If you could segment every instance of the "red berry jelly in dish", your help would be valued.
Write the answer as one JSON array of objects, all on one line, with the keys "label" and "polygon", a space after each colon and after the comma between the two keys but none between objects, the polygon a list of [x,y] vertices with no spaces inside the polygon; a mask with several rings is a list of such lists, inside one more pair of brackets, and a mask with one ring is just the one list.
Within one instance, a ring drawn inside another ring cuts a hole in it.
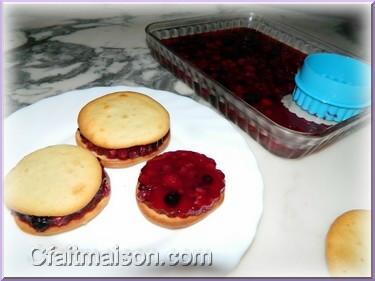
[{"label": "red berry jelly in dish", "polygon": [[294,78],[306,55],[299,51],[262,33],[250,28],[235,28],[160,40],[164,45],[181,58],[203,72],[211,79],[221,84],[236,96],[281,126],[298,132],[315,134],[326,130],[329,126],[312,122],[299,117],[287,109],[282,103],[282,98],[293,92],[295,85]]},{"label": "red berry jelly in dish", "polygon": [[172,227],[176,219],[181,223],[184,219],[197,220],[203,215],[216,208],[222,202],[224,195],[225,177],[222,171],[216,169],[216,162],[212,159],[200,153],[188,151],[175,151],[162,154],[148,161],[141,171],[138,181],[137,191],[136,195],[142,211],[148,217],[155,220],[162,220]]}]

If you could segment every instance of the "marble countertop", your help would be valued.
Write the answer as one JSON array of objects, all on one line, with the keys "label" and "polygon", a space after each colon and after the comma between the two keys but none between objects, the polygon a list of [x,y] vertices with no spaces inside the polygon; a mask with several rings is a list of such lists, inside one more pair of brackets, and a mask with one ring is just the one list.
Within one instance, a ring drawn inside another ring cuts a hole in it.
[{"label": "marble countertop", "polygon": [[[209,14],[227,13],[245,9],[259,11],[276,17],[324,40],[328,40],[364,58],[368,58],[369,44],[360,38],[368,38],[370,6],[341,7],[333,6],[329,12],[301,6],[172,5],[157,6],[143,5],[8,5],[4,9],[6,17],[5,108],[6,116],[19,109],[42,99],[76,89],[83,89],[98,86],[113,86],[118,85],[141,86],[170,91],[191,97],[204,104],[191,89],[158,64],[145,44],[145,26],[152,22],[169,19]],[[238,128],[255,155],[264,179],[264,211],[255,240],[237,268],[227,276],[327,276],[324,250],[325,236],[330,225],[337,216],[350,209],[370,209],[371,166],[370,151],[370,123],[321,152],[298,160],[282,159],[271,154]],[[350,17],[341,9],[353,11],[354,16]],[[184,272],[182,276],[192,276],[195,272]],[[354,20],[359,13],[361,21]],[[355,32],[349,32],[355,27]]]}]

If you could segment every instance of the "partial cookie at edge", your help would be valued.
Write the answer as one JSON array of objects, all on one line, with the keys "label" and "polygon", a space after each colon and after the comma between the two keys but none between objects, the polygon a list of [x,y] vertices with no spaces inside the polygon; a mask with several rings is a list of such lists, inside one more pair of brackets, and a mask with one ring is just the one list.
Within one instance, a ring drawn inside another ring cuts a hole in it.
[{"label": "partial cookie at edge", "polygon": [[337,277],[363,277],[371,275],[371,215],[370,211],[362,210],[352,210],[340,215],[331,226],[326,238],[326,257],[328,268],[332,276]]}]

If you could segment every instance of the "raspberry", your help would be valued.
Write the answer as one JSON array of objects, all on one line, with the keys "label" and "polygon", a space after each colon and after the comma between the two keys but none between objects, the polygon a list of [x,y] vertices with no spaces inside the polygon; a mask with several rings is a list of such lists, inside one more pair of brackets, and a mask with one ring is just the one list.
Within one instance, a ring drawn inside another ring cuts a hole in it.
[{"label": "raspberry", "polygon": [[126,149],[118,149],[117,152],[117,157],[122,160],[124,160],[128,159],[128,150]]},{"label": "raspberry", "polygon": [[163,184],[168,187],[173,187],[175,188],[179,186],[180,182],[177,176],[172,174],[168,174],[163,177]]}]

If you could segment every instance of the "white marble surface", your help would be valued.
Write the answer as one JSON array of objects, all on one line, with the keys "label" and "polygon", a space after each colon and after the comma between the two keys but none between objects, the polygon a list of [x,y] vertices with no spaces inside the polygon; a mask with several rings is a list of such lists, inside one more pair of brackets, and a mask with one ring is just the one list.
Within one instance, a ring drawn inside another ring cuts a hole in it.
[{"label": "white marble surface", "polygon": [[[305,6],[267,6],[171,5],[156,6],[140,5],[21,5],[5,5],[6,25],[6,78],[6,115],[46,97],[60,94],[70,90],[88,88],[96,86],[139,85],[175,92],[192,97],[202,103],[194,94],[192,90],[159,65],[151,56],[145,42],[144,27],[151,22],[168,19],[241,10],[260,10],[292,24],[324,40],[328,40],[368,59],[369,44],[368,39],[370,6],[328,6],[322,10]],[[274,156],[240,130],[257,159],[265,183],[264,212],[255,240],[237,268],[227,276],[328,276],[324,255],[324,242],[329,226],[338,215],[350,209],[370,208],[370,124],[322,151],[299,160],[288,160]],[[354,12],[361,17],[355,38],[346,35],[343,31],[343,19],[349,16],[341,10]],[[170,271],[167,275],[190,276],[203,274],[192,271],[184,272]],[[326,14],[329,18],[319,15]]]}]

